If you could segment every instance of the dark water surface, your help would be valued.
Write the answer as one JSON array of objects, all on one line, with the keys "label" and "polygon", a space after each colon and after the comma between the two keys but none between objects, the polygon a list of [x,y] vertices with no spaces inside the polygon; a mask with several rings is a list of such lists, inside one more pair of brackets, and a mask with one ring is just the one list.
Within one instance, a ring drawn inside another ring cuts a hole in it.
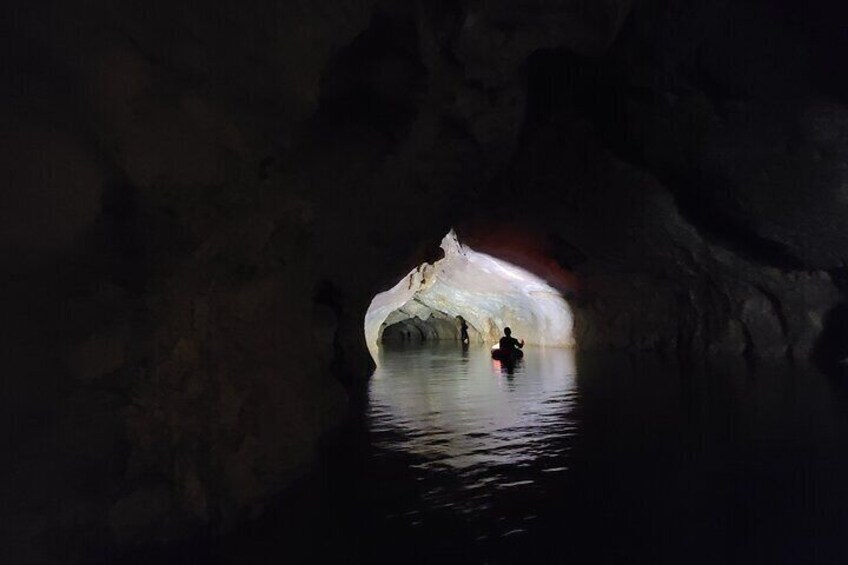
[{"label": "dark water surface", "polygon": [[844,563],[848,562],[848,418],[843,395],[832,381],[812,371],[783,366],[750,368],[741,366],[695,370],[653,359],[606,356],[578,357],[568,350],[528,348],[525,359],[510,371],[493,360],[482,346],[464,352],[453,343],[434,346],[384,351],[360,412],[326,462],[263,520],[224,538],[141,557],[133,562],[302,563]]},{"label": "dark water surface", "polygon": [[[395,487],[399,494],[386,509],[385,520],[401,528],[414,528],[444,537],[439,531],[448,522],[454,524],[448,538],[459,532],[459,542],[482,546],[497,538],[512,537],[516,540],[535,528],[540,503],[558,490],[568,469],[577,428],[573,413],[578,400],[573,352],[563,349],[527,349],[526,359],[509,367],[491,359],[485,346],[458,353],[456,346],[442,346],[383,352],[370,386],[368,420],[373,467],[379,469],[395,460],[405,460],[410,468]],[[408,487],[413,480],[417,487],[413,490]]]}]

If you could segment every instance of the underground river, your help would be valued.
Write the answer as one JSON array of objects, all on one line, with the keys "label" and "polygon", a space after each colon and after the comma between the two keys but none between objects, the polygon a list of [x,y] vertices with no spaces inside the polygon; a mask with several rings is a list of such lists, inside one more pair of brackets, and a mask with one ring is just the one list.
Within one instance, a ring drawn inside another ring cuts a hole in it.
[{"label": "underground river", "polygon": [[844,394],[832,381],[811,370],[733,365],[697,370],[664,360],[610,355],[578,356],[570,349],[527,347],[525,360],[510,370],[491,360],[486,346],[474,345],[466,351],[454,342],[381,348],[378,368],[364,392],[362,407],[314,473],[260,520],[218,539],[141,554],[129,562],[184,562],[188,558],[210,563],[334,562],[339,563],[511,563],[515,562],[640,563],[836,563],[848,555],[848,466]]}]

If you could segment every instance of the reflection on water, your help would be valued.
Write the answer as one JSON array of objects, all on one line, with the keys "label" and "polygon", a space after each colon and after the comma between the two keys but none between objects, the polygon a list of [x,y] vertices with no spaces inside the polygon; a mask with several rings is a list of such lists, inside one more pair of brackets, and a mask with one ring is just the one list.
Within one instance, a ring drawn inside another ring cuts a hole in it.
[{"label": "reflection on water", "polygon": [[261,522],[248,524],[237,534],[166,556],[148,554],[130,563],[204,563],[274,565],[280,563],[603,563],[698,564],[733,563],[778,565],[848,563],[848,409],[843,388],[819,374],[784,362],[750,371],[745,362],[721,367],[609,353],[578,357],[577,364],[568,350],[528,348],[526,358],[510,372],[491,360],[487,349],[444,345],[384,351],[379,371],[370,379],[368,406],[346,428],[330,458]]},{"label": "reflection on water", "polygon": [[517,363],[510,374],[509,369],[490,357],[485,347],[462,351],[452,345],[384,352],[371,384],[369,413],[374,444],[380,449],[401,451],[423,457],[422,468],[448,468],[467,471],[503,464],[522,464],[556,458],[559,439],[572,435],[575,425],[567,419],[576,397],[574,358],[571,351],[563,349],[528,349],[527,359]]},{"label": "reflection on water", "polygon": [[[469,520],[484,519],[485,523],[501,522],[494,531],[481,531],[480,535],[515,535],[524,532],[534,510],[531,503],[516,513],[516,500],[542,497],[551,480],[568,469],[570,444],[576,425],[570,414],[577,400],[574,355],[569,349],[527,347],[525,358],[511,367],[491,359],[488,348],[482,346],[463,351],[453,343],[414,348],[382,350],[380,365],[371,381],[369,410],[370,440],[377,457],[396,458],[401,455],[408,459],[416,479],[421,485],[419,496],[409,502],[410,507],[394,509],[397,514],[412,514],[422,520],[431,512],[449,508],[467,516]],[[443,475],[450,477],[449,481],[438,478]]]},{"label": "reflection on water", "polygon": [[370,386],[368,473],[372,473],[365,500],[374,505],[373,521],[401,541],[368,555],[384,561],[414,545],[428,563],[454,551],[483,563],[546,562],[555,554],[554,562],[603,563],[844,563],[848,553],[848,448],[844,402],[822,375],[783,364],[750,371],[744,366],[689,368],[655,359],[607,356],[581,357],[577,370],[570,350],[528,348],[526,358],[509,373],[482,348],[463,354],[455,346],[386,351]]}]

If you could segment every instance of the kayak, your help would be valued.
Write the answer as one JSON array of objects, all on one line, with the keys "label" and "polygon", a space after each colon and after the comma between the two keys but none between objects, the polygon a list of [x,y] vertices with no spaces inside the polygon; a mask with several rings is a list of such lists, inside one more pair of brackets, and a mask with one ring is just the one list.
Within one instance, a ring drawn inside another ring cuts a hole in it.
[{"label": "kayak", "polygon": [[514,361],[523,358],[523,351],[519,349],[503,350],[499,348],[491,349],[491,355],[493,359],[504,361]]}]

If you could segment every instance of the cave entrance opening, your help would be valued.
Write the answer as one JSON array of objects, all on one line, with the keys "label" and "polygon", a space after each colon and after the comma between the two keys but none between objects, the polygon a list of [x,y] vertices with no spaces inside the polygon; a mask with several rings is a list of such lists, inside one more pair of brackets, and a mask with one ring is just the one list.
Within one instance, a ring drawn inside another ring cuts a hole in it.
[{"label": "cave entrance opening", "polygon": [[465,322],[470,343],[487,344],[497,343],[505,327],[510,327],[515,335],[530,345],[564,347],[573,347],[573,316],[569,305],[560,293],[543,279],[522,268],[488,254],[476,251],[461,243],[452,229],[440,242],[445,257],[432,263],[424,263],[414,268],[392,288],[375,296],[366,313],[364,324],[365,337],[372,358],[377,362],[381,345],[392,343],[418,343],[432,341],[461,341],[461,323]]}]

